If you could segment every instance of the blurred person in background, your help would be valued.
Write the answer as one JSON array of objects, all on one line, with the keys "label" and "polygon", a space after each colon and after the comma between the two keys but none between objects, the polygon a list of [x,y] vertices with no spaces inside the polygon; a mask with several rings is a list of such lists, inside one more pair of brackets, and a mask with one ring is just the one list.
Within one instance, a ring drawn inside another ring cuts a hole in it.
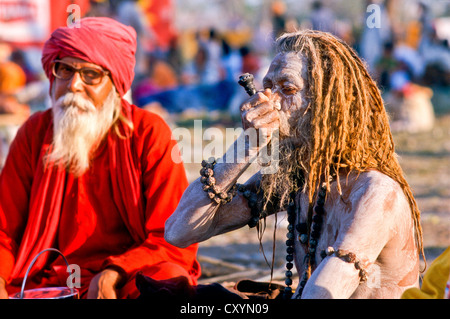
[{"label": "blurred person in background", "polygon": [[221,80],[223,76],[223,71],[221,61],[222,48],[221,44],[220,35],[213,27],[206,32],[199,32],[197,37],[198,51],[193,64],[197,80],[197,84],[215,84]]},{"label": "blurred person in background", "polygon": [[273,30],[274,35],[273,33],[274,38],[276,38],[286,31],[286,25],[287,21],[286,12],[286,4],[281,0],[276,0],[278,1],[273,1],[271,5],[271,14]]},{"label": "blurred person in background", "polygon": [[15,114],[22,117],[28,117],[30,113],[29,106],[21,103],[17,100],[16,94],[26,85],[27,79],[26,74],[20,65],[10,60],[12,51],[8,44],[1,44],[0,47],[2,57],[0,61],[0,114]]},{"label": "blurred person in background", "polygon": [[242,60],[242,67],[241,72],[243,73],[247,73],[256,74],[259,70],[261,66],[261,64],[260,60],[258,56],[251,48],[249,44],[245,45],[243,45],[239,50]]},{"label": "blurred person in background", "polygon": [[242,73],[242,57],[238,50],[229,43],[225,37],[222,37],[222,52],[221,63],[223,67],[224,73],[224,79],[229,81],[236,82],[239,77]]},{"label": "blurred person in background", "polygon": [[11,62],[12,49],[7,43],[0,43],[0,171],[1,171],[7,156],[10,144],[14,137],[19,127],[30,115],[30,109],[29,105],[22,102],[19,98],[20,93],[26,85],[27,77],[25,72],[20,65],[12,61]]},{"label": "blurred person in background", "polygon": [[[370,5],[376,5],[377,10],[373,10],[365,13],[364,23],[361,38],[359,42],[359,49],[361,57],[367,63],[372,76],[375,72],[376,64],[382,55],[385,43],[392,42],[393,40],[390,19],[384,4],[385,0],[367,0],[364,7],[365,11]],[[375,24],[379,21],[379,25]]]},{"label": "blurred person in background", "polygon": [[312,29],[325,32],[336,33],[335,24],[335,17],[333,11],[329,8],[324,5],[322,1],[314,1],[312,4],[312,10],[310,15],[311,25]]},{"label": "blurred person in background", "polygon": [[136,31],[137,37],[136,62],[135,71],[137,77],[139,77],[147,72],[145,66],[146,52],[145,46],[148,41],[154,39],[154,35],[148,25],[141,6],[138,4],[138,0],[123,0],[118,3],[114,12],[114,18],[118,21],[125,25],[130,26]]}]

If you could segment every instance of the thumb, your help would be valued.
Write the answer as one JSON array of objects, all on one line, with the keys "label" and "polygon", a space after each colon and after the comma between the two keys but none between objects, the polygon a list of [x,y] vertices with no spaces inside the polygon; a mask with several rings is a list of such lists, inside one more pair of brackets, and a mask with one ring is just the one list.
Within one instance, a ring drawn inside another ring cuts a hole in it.
[{"label": "thumb", "polygon": [[272,92],[270,88],[266,88],[265,90],[264,88],[263,94],[267,96],[269,99],[270,100],[272,96]]}]

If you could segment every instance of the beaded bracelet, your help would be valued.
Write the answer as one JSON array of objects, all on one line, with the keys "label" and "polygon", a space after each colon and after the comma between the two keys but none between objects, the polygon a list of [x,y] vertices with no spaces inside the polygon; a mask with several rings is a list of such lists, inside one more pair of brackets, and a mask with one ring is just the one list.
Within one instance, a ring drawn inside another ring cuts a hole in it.
[{"label": "beaded bracelet", "polygon": [[237,188],[239,192],[243,194],[244,198],[248,199],[248,205],[251,211],[251,216],[252,216],[248,224],[249,227],[252,228],[256,226],[259,222],[259,220],[265,217],[265,214],[261,212],[261,208],[258,201],[258,194],[249,190],[242,184],[237,184]]},{"label": "beaded bracelet", "polygon": [[366,282],[367,280],[367,271],[364,269],[361,261],[357,259],[356,255],[354,253],[345,251],[341,249],[336,250],[332,247],[328,247],[326,251],[322,251],[321,253],[321,257],[325,258],[327,256],[333,255],[333,254],[338,257],[349,263],[353,263],[355,267],[359,272],[360,282]]},{"label": "beaded bracelet", "polygon": [[251,210],[251,214],[252,216],[248,224],[249,227],[252,228],[256,226],[261,218],[264,218],[264,214],[261,214],[261,208],[258,202],[258,196],[256,193],[246,189],[245,185],[241,184],[236,184],[227,192],[220,192],[220,191],[215,184],[216,181],[214,177],[214,167],[217,162],[214,158],[209,158],[207,161],[203,160],[201,164],[202,168],[200,171],[201,176],[200,180],[203,185],[202,189],[206,192],[209,198],[214,202],[218,204],[222,203],[223,204],[230,202],[237,192],[239,190],[248,201],[248,205]]},{"label": "beaded bracelet", "polygon": [[210,199],[217,204],[224,204],[230,202],[236,194],[237,190],[237,186],[233,185],[231,189],[227,192],[221,192],[215,184],[216,180],[214,177],[214,167],[217,161],[213,158],[210,158],[208,161],[204,160],[201,162],[202,168],[200,171],[201,176],[200,180],[203,185],[202,189],[205,191]]}]

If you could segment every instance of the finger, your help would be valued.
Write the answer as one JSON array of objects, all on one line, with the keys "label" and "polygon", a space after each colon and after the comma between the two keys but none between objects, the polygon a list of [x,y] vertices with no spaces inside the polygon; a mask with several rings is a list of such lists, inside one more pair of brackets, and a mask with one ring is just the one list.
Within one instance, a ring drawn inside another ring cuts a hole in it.
[{"label": "finger", "polygon": [[249,122],[250,122],[259,117],[261,117],[270,112],[273,112],[274,109],[272,104],[267,102],[265,103],[259,104],[259,105],[255,107],[250,109],[243,114],[244,118]]},{"label": "finger", "polygon": [[270,100],[269,93],[265,91],[269,90],[267,89],[263,92],[259,92],[254,95],[245,103],[241,106],[240,110],[243,112],[252,108],[253,108],[259,104],[260,104],[264,102],[268,102]]},{"label": "finger", "polygon": [[257,129],[259,130],[266,129],[267,131],[272,132],[280,128],[280,122],[278,117],[274,117],[272,120],[268,119],[266,124],[262,125]]},{"label": "finger", "polygon": [[272,111],[267,113],[263,116],[256,118],[252,121],[253,126],[257,129],[259,129],[268,126],[269,124],[274,125],[277,123],[280,123],[278,122],[279,118],[279,115],[277,111]]},{"label": "finger", "polygon": [[273,134],[273,133],[278,130],[280,129],[280,124],[279,119],[275,119],[274,121],[267,124],[266,127],[270,136],[271,138]]},{"label": "finger", "polygon": [[260,146],[266,144],[272,140],[276,131],[279,130],[279,124],[278,120],[276,120],[266,125],[258,130],[258,134]]},{"label": "finger", "polygon": [[267,96],[269,100],[272,98],[272,93],[271,89],[267,88],[265,90],[264,88],[263,94]]}]

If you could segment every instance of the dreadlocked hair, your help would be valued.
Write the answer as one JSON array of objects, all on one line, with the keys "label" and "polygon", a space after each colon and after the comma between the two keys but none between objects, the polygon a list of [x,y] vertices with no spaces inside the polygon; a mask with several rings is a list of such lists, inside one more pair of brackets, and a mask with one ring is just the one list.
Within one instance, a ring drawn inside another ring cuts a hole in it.
[{"label": "dreadlocked hair", "polygon": [[304,188],[308,196],[310,207],[315,202],[320,186],[325,182],[328,192],[330,188],[330,176],[335,175],[339,193],[341,189],[338,172],[342,171],[359,173],[372,169],[378,170],[398,182],[408,200],[415,229],[416,243],[419,252],[424,257],[422,229],[420,223],[420,211],[398,161],[390,128],[388,115],[385,110],[381,94],[376,84],[369,74],[364,64],[351,47],[341,40],[328,33],[309,30],[304,30],[282,35],[276,41],[277,53],[297,52],[303,57],[307,58],[307,75],[310,122],[310,133],[308,145]]}]

